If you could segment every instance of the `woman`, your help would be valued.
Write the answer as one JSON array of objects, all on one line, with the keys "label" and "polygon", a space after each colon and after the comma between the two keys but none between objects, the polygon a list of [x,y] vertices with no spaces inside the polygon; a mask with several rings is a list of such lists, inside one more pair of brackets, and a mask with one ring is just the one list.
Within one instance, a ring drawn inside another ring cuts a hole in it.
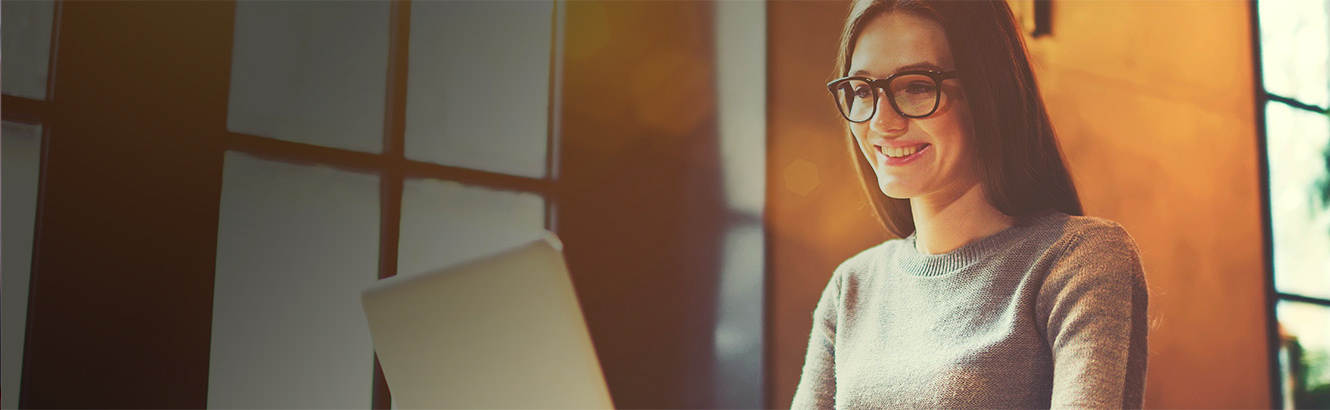
[{"label": "woman", "polygon": [[1136,245],[1120,224],[1085,216],[1036,86],[1021,37],[1005,1],[862,0],[854,2],[840,41],[839,78],[828,85],[848,126],[851,154],[881,222],[901,239],[889,240],[846,260],[836,270],[818,302],[802,377],[793,400],[793,408],[1141,408],[1147,354],[1147,288]]}]

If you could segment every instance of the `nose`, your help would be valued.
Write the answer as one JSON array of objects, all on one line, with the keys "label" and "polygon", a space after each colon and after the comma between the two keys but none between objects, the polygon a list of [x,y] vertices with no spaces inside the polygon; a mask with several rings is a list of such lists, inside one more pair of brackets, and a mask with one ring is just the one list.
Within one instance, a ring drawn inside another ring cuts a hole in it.
[{"label": "nose", "polygon": [[892,106],[888,98],[890,98],[889,94],[880,96],[877,102],[878,106],[873,117],[869,121],[870,129],[876,133],[889,135],[902,133],[907,129],[908,123],[908,118],[901,116]]}]

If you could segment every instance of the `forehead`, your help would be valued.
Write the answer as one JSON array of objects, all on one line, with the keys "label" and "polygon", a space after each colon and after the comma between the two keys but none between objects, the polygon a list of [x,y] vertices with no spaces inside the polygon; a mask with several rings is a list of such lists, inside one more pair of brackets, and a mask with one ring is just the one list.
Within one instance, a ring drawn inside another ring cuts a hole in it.
[{"label": "forehead", "polygon": [[891,13],[875,17],[862,29],[855,43],[849,69],[850,73],[860,72],[870,77],[885,78],[899,71],[902,67],[924,63],[934,65],[947,71],[954,68],[951,51],[944,32],[939,24],[931,20],[906,13]]}]

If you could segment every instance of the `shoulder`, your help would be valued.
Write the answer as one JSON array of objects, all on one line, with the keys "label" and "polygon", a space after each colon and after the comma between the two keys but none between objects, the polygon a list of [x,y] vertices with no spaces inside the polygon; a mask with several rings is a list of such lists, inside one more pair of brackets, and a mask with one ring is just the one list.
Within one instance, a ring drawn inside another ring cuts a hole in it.
[{"label": "shoulder", "polygon": [[1113,287],[1121,290],[1142,289],[1146,286],[1143,267],[1138,246],[1126,229],[1119,223],[1103,218],[1079,216],[1068,216],[1062,223],[1061,235],[1049,250],[1053,260],[1046,277],[1045,290],[1058,290],[1082,284]]},{"label": "shoulder", "polygon": [[1102,218],[1084,217],[1067,217],[1063,236],[1048,253],[1051,258],[1036,301],[1039,323],[1048,333],[1049,343],[1056,345],[1055,341],[1062,333],[1088,324],[1090,319],[1102,326],[1106,323],[1132,323],[1130,327],[1144,329],[1149,301],[1149,289],[1139,251],[1134,240],[1122,225]]},{"label": "shoulder", "polygon": [[1106,258],[1117,257],[1139,262],[1139,250],[1135,241],[1124,227],[1119,223],[1103,218],[1084,216],[1068,216],[1062,226],[1062,234],[1055,246],[1060,252],[1059,259],[1099,256]]},{"label": "shoulder", "polygon": [[895,252],[906,243],[904,239],[891,239],[868,248],[846,259],[838,265],[833,274],[833,281],[838,281],[858,277],[878,269]]},{"label": "shoulder", "polygon": [[820,298],[819,309],[839,309],[841,300],[845,298],[847,293],[853,293],[867,278],[872,277],[870,273],[880,269],[891,252],[903,240],[893,239],[878,244],[863,250],[841,262],[834,270],[825,287]]}]

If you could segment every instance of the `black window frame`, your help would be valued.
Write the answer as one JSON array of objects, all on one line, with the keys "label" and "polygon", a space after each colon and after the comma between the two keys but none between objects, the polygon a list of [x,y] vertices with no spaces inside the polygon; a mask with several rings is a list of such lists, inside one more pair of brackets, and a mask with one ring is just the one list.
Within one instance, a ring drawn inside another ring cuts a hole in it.
[{"label": "black window frame", "polygon": [[1271,408],[1285,408],[1282,385],[1283,371],[1279,357],[1282,343],[1277,313],[1278,303],[1282,301],[1304,303],[1330,308],[1330,300],[1278,291],[1275,282],[1273,238],[1273,218],[1270,199],[1270,168],[1267,145],[1267,123],[1266,112],[1268,104],[1277,103],[1296,109],[1327,116],[1327,108],[1305,103],[1296,99],[1276,94],[1267,90],[1264,85],[1259,8],[1259,0],[1248,1],[1253,64],[1256,130],[1262,225],[1263,262],[1265,271],[1266,312],[1268,343],[1267,359],[1269,364]]}]

